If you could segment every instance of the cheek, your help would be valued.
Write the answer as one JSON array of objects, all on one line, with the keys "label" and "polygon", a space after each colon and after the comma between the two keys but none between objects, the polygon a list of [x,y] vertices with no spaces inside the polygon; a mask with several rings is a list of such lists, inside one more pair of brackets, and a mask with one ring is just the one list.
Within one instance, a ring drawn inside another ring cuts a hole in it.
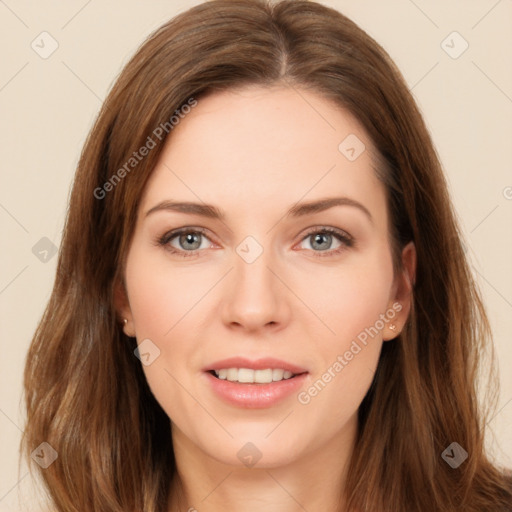
[{"label": "cheek", "polygon": [[135,251],[128,260],[126,270],[126,278],[131,309],[138,338],[143,337],[163,339],[172,332],[176,324],[188,313],[207,291],[210,285],[208,279],[201,272],[184,271],[161,258],[150,258],[142,252]]},{"label": "cheek", "polygon": [[201,286],[201,273],[182,272],[161,258],[155,258],[143,251],[134,248],[128,258],[126,268],[126,283],[138,344],[149,338],[157,347],[158,355],[150,363],[142,366],[148,384],[155,397],[171,419],[179,417],[182,411],[187,411],[187,415],[192,415],[190,400],[179,384],[185,381],[184,376],[188,375],[193,364],[191,360],[194,349],[188,341],[190,322],[193,318],[193,307],[207,291],[206,285]]},{"label": "cheek", "polygon": [[135,245],[129,255],[126,267],[126,279],[128,295],[138,343],[149,338],[156,346],[160,355],[149,365],[144,365],[143,369],[149,385],[157,399],[168,413],[172,410],[182,410],[186,397],[178,383],[196,373],[198,364],[196,359],[201,347],[196,346],[195,340],[201,340],[200,326],[201,308],[207,301],[205,295],[218,279],[218,269],[207,272],[203,272],[170,262],[163,256],[149,253]]},{"label": "cheek", "polygon": [[388,306],[393,282],[392,260],[385,246],[366,253],[363,258],[358,255],[342,263],[338,267],[318,268],[312,277],[302,278],[296,282],[301,285],[296,288],[297,293],[324,324],[328,329],[322,327],[328,347],[341,350],[361,333],[376,327],[380,331],[383,326],[381,318]]},{"label": "cheek", "polygon": [[352,272],[340,273],[337,282],[325,281],[324,293],[320,294],[316,292],[318,315],[329,330],[320,327],[325,334],[314,336],[312,331],[308,332],[310,340],[316,340],[313,352],[318,355],[315,371],[311,377],[305,390],[299,397],[299,402],[305,405],[305,410],[314,411],[318,415],[322,411],[329,411],[328,419],[322,417],[323,423],[319,421],[318,428],[329,429],[332,434],[342,427],[358,409],[372,382],[381,351],[383,322],[382,317],[386,315],[390,283],[388,278],[380,273],[368,271],[360,272],[352,268]]},{"label": "cheek", "polygon": [[[367,253],[365,258],[354,258],[350,264],[341,265],[337,271],[321,272],[315,274],[315,286],[301,289],[305,299],[328,329],[316,322],[317,328],[321,328],[323,335],[319,336],[309,331],[309,338],[316,340],[315,352],[320,355],[316,374],[312,380],[311,398],[315,397],[316,407],[331,407],[334,402],[344,406],[335,413],[344,416],[349,411],[355,411],[369,388],[377,365],[382,345],[382,330],[385,324],[383,320],[391,318],[387,309],[393,282],[392,258],[384,246],[372,252]],[[304,296],[309,289],[309,297]]]}]

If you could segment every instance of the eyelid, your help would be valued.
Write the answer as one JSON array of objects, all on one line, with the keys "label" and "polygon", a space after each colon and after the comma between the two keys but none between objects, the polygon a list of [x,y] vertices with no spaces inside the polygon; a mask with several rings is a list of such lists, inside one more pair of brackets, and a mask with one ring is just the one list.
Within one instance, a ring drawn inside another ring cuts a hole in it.
[{"label": "eyelid", "polygon": [[355,241],[354,237],[346,231],[342,229],[329,226],[317,225],[307,229],[306,233],[302,236],[301,241],[303,240],[312,234],[319,233],[327,233],[340,236],[348,241],[353,242]]}]

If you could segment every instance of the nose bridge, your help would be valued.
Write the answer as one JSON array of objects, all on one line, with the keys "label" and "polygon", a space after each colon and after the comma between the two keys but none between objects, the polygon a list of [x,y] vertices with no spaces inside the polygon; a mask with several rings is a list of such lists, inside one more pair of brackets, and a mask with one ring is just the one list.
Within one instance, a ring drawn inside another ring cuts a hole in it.
[{"label": "nose bridge", "polygon": [[274,295],[275,279],[268,267],[272,268],[272,251],[268,237],[263,240],[261,235],[256,239],[254,235],[249,235],[242,240],[235,249],[236,254],[234,264],[234,284],[237,291],[249,297],[262,298],[266,295],[268,295],[267,299]]},{"label": "nose bridge", "polygon": [[269,243],[270,237],[266,237],[264,241],[257,240],[255,236],[249,235],[241,241],[235,249],[233,265],[234,267],[224,301],[224,320],[229,323],[237,323],[253,329],[271,323],[281,322],[284,318],[280,318],[284,309],[284,302],[283,287],[270,269],[274,267],[273,257],[274,251],[264,245]]}]

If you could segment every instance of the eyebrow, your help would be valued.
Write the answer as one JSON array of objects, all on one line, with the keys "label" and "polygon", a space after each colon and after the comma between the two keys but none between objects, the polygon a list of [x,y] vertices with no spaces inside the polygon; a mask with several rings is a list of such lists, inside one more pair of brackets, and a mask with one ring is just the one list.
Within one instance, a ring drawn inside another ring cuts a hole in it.
[{"label": "eyebrow", "polygon": [[[367,208],[362,204],[355,200],[347,197],[331,197],[309,202],[298,203],[289,209],[286,215],[288,217],[296,218],[314,214],[321,212],[336,206],[349,206],[357,208],[365,214],[373,224],[373,219],[371,214]],[[157,204],[146,212],[145,217],[158,211],[173,211],[181,213],[198,215],[205,217],[224,221],[226,217],[225,213],[214,205],[202,203],[186,202],[178,202],[170,200],[166,200]]]}]

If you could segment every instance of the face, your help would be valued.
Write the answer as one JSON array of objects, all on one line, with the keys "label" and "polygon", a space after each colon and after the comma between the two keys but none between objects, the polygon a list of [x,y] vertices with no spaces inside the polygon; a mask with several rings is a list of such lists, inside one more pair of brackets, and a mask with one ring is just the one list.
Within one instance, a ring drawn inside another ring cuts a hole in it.
[{"label": "face", "polygon": [[[173,437],[216,460],[241,467],[244,455],[261,453],[260,468],[285,464],[350,437],[357,426],[357,410],[373,379],[383,341],[395,339],[406,320],[409,309],[409,277],[414,271],[414,247],[410,244],[403,252],[404,274],[393,275],[385,191],[373,168],[372,144],[363,128],[350,114],[315,93],[285,88],[248,87],[204,97],[173,131],[143,193],[135,229],[124,270],[126,296],[119,299],[118,310],[128,321],[123,329],[141,344],[143,368],[152,392],[172,421]],[[315,207],[306,205],[335,197],[340,201]],[[233,382],[229,379],[252,380],[278,379],[271,383]],[[278,381],[286,368],[296,376]],[[193,203],[198,206],[172,207],[170,203]],[[231,369],[214,376],[210,370]]]}]

